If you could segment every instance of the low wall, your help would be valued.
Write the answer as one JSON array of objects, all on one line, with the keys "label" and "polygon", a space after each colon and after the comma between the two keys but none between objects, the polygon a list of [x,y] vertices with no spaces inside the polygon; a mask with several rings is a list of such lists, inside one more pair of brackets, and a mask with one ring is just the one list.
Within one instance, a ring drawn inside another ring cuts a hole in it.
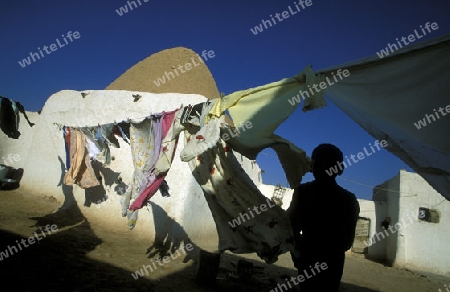
[{"label": "low wall", "polygon": [[[6,158],[4,164],[16,168],[24,168],[24,173],[19,189],[37,196],[52,196],[60,202],[63,208],[70,207],[71,203],[76,203],[87,220],[99,228],[112,228],[129,236],[153,240],[157,238],[204,238],[216,240],[217,236],[216,228],[200,187],[195,181],[187,164],[178,158],[184,143],[179,143],[174,161],[166,180],[170,188],[171,197],[162,197],[159,191],[152,197],[150,205],[140,210],[137,225],[131,232],[128,228],[126,218],[121,217],[120,195],[113,190],[117,186],[116,179],[119,174],[128,185],[133,173],[130,145],[119,139],[120,148],[111,147],[111,155],[114,159],[109,166],[102,171],[102,186],[84,190],[77,186],[66,186],[61,183],[65,173],[65,149],[61,125],[76,126],[92,126],[124,120],[128,118],[142,118],[153,113],[174,110],[182,105],[195,104],[206,100],[204,96],[188,94],[154,94],[148,93],[110,90],[88,91],[77,91],[65,90],[52,95],[46,102],[41,113],[26,112],[30,119],[35,125],[31,128],[20,113],[20,139],[10,139],[0,131],[0,157]],[[138,94],[142,97],[135,103],[132,94]],[[6,160],[12,155],[21,159],[10,161]]]}]

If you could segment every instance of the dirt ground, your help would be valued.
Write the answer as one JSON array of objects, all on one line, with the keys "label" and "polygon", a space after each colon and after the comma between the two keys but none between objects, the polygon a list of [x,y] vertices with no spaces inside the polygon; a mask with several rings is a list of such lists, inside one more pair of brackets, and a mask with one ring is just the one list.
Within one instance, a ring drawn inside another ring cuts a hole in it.
[{"label": "dirt ground", "polygon": [[[196,280],[199,250],[198,243],[193,242],[193,250],[186,253],[178,251],[173,253],[168,263],[156,264],[156,260],[166,248],[152,246],[152,242],[133,241],[126,235],[88,222],[77,208],[70,211],[56,212],[60,205],[51,197],[38,197],[15,191],[0,191],[0,252],[6,252],[11,247],[32,236],[35,231],[47,224],[58,226],[58,231],[47,236],[17,251],[0,260],[1,291],[235,291],[269,291],[275,288],[278,283],[284,283],[284,279],[296,274],[289,255],[284,253],[275,264],[270,265],[266,264],[253,254],[240,256],[229,253],[222,254],[218,278],[214,287],[203,287]],[[445,285],[450,285],[450,278],[436,275],[423,275],[409,271],[388,267],[365,259],[358,255],[347,255],[341,291],[434,291],[445,290]],[[263,270],[249,281],[243,282],[234,278],[237,261],[244,258]],[[131,274],[154,261],[155,267],[136,280]]]}]

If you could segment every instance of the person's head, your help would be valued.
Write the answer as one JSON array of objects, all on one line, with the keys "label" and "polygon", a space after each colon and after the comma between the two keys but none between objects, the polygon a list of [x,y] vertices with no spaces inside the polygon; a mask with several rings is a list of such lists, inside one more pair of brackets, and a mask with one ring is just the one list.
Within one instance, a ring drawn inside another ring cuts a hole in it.
[{"label": "person's head", "polygon": [[[343,154],[339,148],[331,144],[320,144],[313,150],[311,158],[312,161],[311,170],[316,180],[334,180],[337,175],[341,175],[343,172],[343,168],[342,164],[343,160]],[[340,165],[337,164],[340,163]]]}]

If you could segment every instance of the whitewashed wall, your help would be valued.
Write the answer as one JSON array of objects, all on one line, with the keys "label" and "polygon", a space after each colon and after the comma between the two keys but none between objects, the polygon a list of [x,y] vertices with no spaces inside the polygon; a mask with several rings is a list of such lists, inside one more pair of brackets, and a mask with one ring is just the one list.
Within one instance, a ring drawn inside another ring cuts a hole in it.
[{"label": "whitewashed wall", "polygon": [[387,231],[387,235],[381,223],[387,218],[390,218],[390,224],[392,225],[398,222],[394,219],[398,217],[398,197],[390,195],[389,190],[398,190],[399,182],[398,183],[399,177],[394,177],[394,178],[376,186],[373,192],[373,213],[371,216],[369,211],[365,210],[366,214],[371,217],[370,236],[370,244],[368,248],[367,258],[378,261],[386,261],[387,254],[391,249],[392,243],[396,242],[398,234]]},{"label": "whitewashed wall", "polygon": [[[286,210],[290,205],[292,198],[294,190],[295,189],[285,188],[285,192],[282,199],[282,209]],[[274,185],[270,185],[260,184],[258,188],[264,196],[270,199],[273,197],[275,187]]]},{"label": "whitewashed wall", "polygon": [[[383,261],[392,266],[414,270],[450,276],[450,249],[448,243],[450,239],[450,202],[431,187],[420,175],[403,170],[401,170],[398,175],[378,186],[382,190],[374,190],[374,197],[375,219],[371,226],[371,238],[375,239],[375,232],[384,232],[381,223],[385,218],[390,218],[390,225],[394,227],[397,222],[401,228],[386,231],[389,235],[369,247],[368,252],[368,258]],[[419,207],[423,207],[437,210],[441,215],[439,223],[431,223],[418,220]],[[370,215],[369,209],[364,212]]]},{"label": "whitewashed wall", "polygon": [[[377,223],[375,212],[376,205],[378,205],[378,203],[373,201],[367,200],[358,199],[358,201],[360,208],[360,212],[359,216],[362,218],[368,219],[370,220],[369,231],[369,238],[372,238],[374,235],[374,231],[376,228],[376,221]],[[368,249],[368,253],[369,251],[373,259],[378,258],[384,256],[384,254],[380,255],[380,251],[376,249],[382,249],[384,252],[384,248],[380,245],[375,245],[369,248]],[[365,240],[362,240],[369,244],[369,239]],[[368,244],[364,244],[365,247]]]},{"label": "whitewashed wall", "polygon": [[[404,267],[416,270],[423,271],[450,276],[450,202],[448,201],[428,184],[422,177],[415,173],[411,173],[403,170],[400,173],[400,217],[408,218],[408,214],[414,213],[416,218],[418,218],[419,207],[423,207],[437,210],[440,214],[440,219],[439,223],[432,223],[419,220],[405,228],[404,237],[404,243],[399,241],[399,254],[403,248],[404,258]],[[402,262],[396,259],[395,263],[402,264]]]},{"label": "whitewashed wall", "polygon": [[[41,113],[26,112],[30,119],[35,125],[31,129],[21,114],[20,130],[22,135],[17,140],[8,138],[0,131],[0,157],[6,157],[10,154],[20,156],[20,160],[13,163],[0,162],[16,168],[24,168],[24,174],[21,184],[21,190],[35,195],[55,197],[65,207],[69,207],[71,203],[76,203],[93,228],[112,228],[129,236],[153,240],[156,236],[174,238],[208,239],[210,243],[217,240],[217,231],[201,189],[193,177],[187,163],[180,161],[179,156],[184,144],[181,136],[172,167],[166,179],[170,188],[171,197],[162,197],[159,191],[152,197],[150,205],[141,209],[136,227],[131,232],[127,226],[127,220],[121,216],[120,196],[114,191],[115,184],[104,186],[108,198],[88,207],[84,206],[86,198],[85,191],[77,186],[73,187],[72,196],[63,193],[70,193],[70,188],[60,185],[63,169],[58,157],[65,163],[65,150],[62,130],[55,124],[74,126],[92,126],[124,120],[128,118],[139,119],[154,113],[174,110],[182,105],[195,104],[206,100],[204,96],[189,94],[155,94],[139,92],[108,90],[77,91],[65,90],[52,95],[46,102]],[[120,174],[124,182],[129,184],[133,171],[130,146],[119,138],[120,148],[111,147],[111,156],[115,158],[107,168]],[[238,157],[242,165],[257,185],[261,183],[257,177],[260,177],[258,165],[244,157]],[[133,94],[138,94],[142,96],[138,101],[134,102]],[[82,92],[88,94],[82,98]]]}]

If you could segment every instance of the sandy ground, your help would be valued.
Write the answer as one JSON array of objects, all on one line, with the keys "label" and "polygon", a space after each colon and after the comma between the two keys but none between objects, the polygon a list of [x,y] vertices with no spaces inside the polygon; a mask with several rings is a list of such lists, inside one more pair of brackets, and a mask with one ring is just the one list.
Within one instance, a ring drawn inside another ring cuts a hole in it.
[{"label": "sandy ground", "polygon": [[[0,252],[4,252],[22,240],[28,238],[42,226],[55,224],[59,227],[58,231],[44,237],[40,236],[41,240],[22,248],[0,261],[1,291],[235,291],[270,291],[279,283],[283,283],[283,278],[296,274],[289,255],[284,253],[275,264],[269,265],[264,263],[254,255],[237,255],[226,253],[222,255],[219,274],[214,287],[205,287],[196,282],[199,249],[198,244],[204,246],[209,244],[192,242],[194,249],[185,253],[179,250],[173,253],[168,263],[156,264],[156,260],[164,249],[152,247],[152,242],[134,241],[127,235],[88,222],[77,208],[72,211],[55,212],[60,206],[53,197],[38,197],[15,191],[0,191]],[[365,259],[357,255],[347,255],[341,291],[436,291],[440,288],[445,291],[444,285],[450,285],[450,278],[436,275],[422,275],[408,271],[384,266]],[[254,266],[264,268],[248,282],[241,282],[232,277],[238,260],[244,258],[252,262]],[[154,262],[157,268],[136,279],[131,274],[136,271]]]}]

